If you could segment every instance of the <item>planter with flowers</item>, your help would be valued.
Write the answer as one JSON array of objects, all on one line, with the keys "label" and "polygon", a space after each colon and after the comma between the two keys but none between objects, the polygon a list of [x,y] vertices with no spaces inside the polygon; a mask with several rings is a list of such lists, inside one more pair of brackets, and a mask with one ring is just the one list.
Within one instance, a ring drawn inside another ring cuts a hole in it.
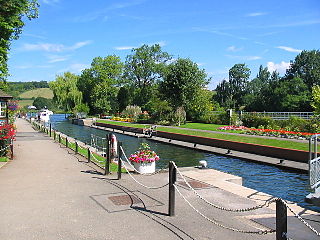
[{"label": "planter with flowers", "polygon": [[137,171],[138,172],[143,174],[147,173],[151,173],[155,172],[155,162],[159,160],[160,159],[159,157],[154,151],[150,150],[150,146],[146,143],[142,143],[141,146],[138,151],[131,155],[129,159]]}]

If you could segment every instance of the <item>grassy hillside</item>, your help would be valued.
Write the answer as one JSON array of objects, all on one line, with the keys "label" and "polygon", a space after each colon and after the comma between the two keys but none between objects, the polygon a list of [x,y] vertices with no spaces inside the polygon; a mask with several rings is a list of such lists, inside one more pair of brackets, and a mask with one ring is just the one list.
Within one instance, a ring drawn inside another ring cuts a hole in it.
[{"label": "grassy hillside", "polygon": [[53,97],[53,93],[51,89],[47,88],[38,88],[36,89],[30,90],[22,93],[18,96],[21,98],[25,99],[29,99],[38,97],[42,97],[50,99],[54,98]]},{"label": "grassy hillside", "polygon": [[18,103],[20,107],[28,106],[32,105],[34,100],[19,100],[19,103]]}]

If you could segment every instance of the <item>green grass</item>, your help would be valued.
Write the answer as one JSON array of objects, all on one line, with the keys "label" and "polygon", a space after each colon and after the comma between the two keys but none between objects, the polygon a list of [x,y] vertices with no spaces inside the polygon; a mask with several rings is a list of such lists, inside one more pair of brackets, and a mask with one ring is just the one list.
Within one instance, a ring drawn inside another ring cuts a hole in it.
[{"label": "green grass", "polygon": [[0,157],[0,162],[7,162],[8,160],[8,158],[6,157]]},{"label": "green grass", "polygon": [[34,98],[38,97],[42,97],[50,99],[54,98],[53,97],[53,93],[51,89],[47,88],[38,88],[36,89],[30,90],[22,93],[18,96],[21,98],[28,98],[30,99],[34,97]]},{"label": "green grass", "polygon": [[[234,135],[219,133],[201,132],[199,131],[180,128],[158,127],[157,130],[167,132],[183,134],[188,135],[204,137],[213,138],[232,141],[239,142],[255,144],[270,146],[284,148],[300,150],[308,151],[309,147],[308,143],[303,143],[287,140],[281,140],[273,139],[269,138],[251,137],[244,135],[238,136],[240,135]],[[136,124],[121,122],[108,121],[104,120],[100,120],[97,122],[103,122],[123,126],[136,127],[143,128],[147,125],[140,124]],[[202,124],[193,124],[189,123],[189,124],[185,124],[190,127],[198,127],[198,129],[208,130],[210,129],[204,129],[205,127],[210,128],[210,126],[205,126]],[[220,125],[214,125],[217,126],[222,126]],[[207,124],[210,125],[212,124]]]},{"label": "green grass", "polygon": [[19,104],[20,107],[29,106],[33,105],[33,101],[35,100],[19,100],[18,104]]}]

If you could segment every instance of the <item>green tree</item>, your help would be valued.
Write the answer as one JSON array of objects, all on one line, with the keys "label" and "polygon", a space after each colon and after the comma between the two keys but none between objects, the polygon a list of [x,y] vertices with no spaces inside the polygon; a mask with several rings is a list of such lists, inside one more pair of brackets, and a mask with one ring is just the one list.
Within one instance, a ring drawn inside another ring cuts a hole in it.
[{"label": "green tree", "polygon": [[0,0],[0,62],[0,80],[1,82],[0,87],[5,87],[6,78],[8,75],[8,68],[7,63],[10,46],[12,40],[17,40],[22,31],[24,24],[23,17],[26,17],[30,20],[38,17],[38,8],[39,6],[36,0]]},{"label": "green tree", "polygon": [[244,103],[244,99],[243,98],[247,92],[247,88],[248,80],[250,76],[250,69],[244,64],[235,64],[229,71],[229,75],[230,95],[231,99],[234,104],[233,108],[237,108],[241,107]]},{"label": "green tree", "polygon": [[179,107],[183,107],[185,109],[186,113],[190,115],[193,108],[193,106],[196,102],[196,97],[202,89],[206,87],[209,82],[206,74],[204,70],[199,69],[197,64],[188,59],[179,58],[179,59],[169,65],[163,81],[161,84],[160,91],[175,109]]},{"label": "green tree", "polygon": [[133,103],[138,105],[143,106],[148,102],[153,94],[154,86],[159,80],[161,80],[166,68],[166,63],[171,60],[171,56],[167,52],[163,52],[159,43],[151,46],[145,45],[138,48],[134,48],[131,55],[128,55],[126,59],[125,70],[125,78],[128,84],[136,88],[135,89]]},{"label": "green tree", "polygon": [[33,102],[33,106],[34,106],[38,109],[42,109],[44,108],[51,109],[53,108],[53,104],[51,99],[49,99],[42,97],[37,97]]},{"label": "green tree", "polygon": [[316,85],[320,85],[320,52],[319,50],[315,50],[309,51],[304,50],[304,51],[297,55],[295,59],[291,64],[285,76],[286,79],[291,79],[295,77],[298,77],[302,79],[308,87],[309,91],[311,92],[312,87]]},{"label": "green tree", "polygon": [[310,94],[307,86],[301,78],[295,77],[292,79],[283,79],[278,82],[275,87],[273,93],[273,100],[275,105],[274,107],[274,111],[311,111],[310,102]]},{"label": "green tree", "polygon": [[258,74],[257,74],[256,78],[252,79],[247,85],[247,92],[245,96],[244,97],[244,102],[246,111],[263,111],[264,104],[263,106],[262,102],[262,98],[264,97],[261,92],[264,92],[264,89],[267,88],[270,81],[270,77],[271,75],[266,66],[264,69],[262,65],[260,65]]},{"label": "green tree", "polygon": [[119,108],[119,112],[121,112],[128,106],[132,101],[131,97],[132,98],[130,90],[128,87],[123,86],[123,87],[120,88],[118,92],[117,99]]},{"label": "green tree", "polygon": [[117,101],[118,87],[121,83],[123,71],[123,64],[118,56],[112,55],[103,58],[99,57],[94,58],[89,69],[85,69],[78,80],[77,85],[79,89],[83,95],[83,99],[84,103],[87,103],[90,108],[92,113],[105,113],[109,111],[116,111]]},{"label": "green tree", "polygon": [[315,85],[312,89],[312,100],[313,98],[312,107],[316,110],[314,111],[318,114],[320,114],[320,85],[316,86]]},{"label": "green tree", "polygon": [[62,75],[57,75],[56,80],[49,83],[50,88],[53,92],[54,95],[53,100],[57,105],[57,106],[65,111],[70,112],[72,111],[75,106],[81,104],[82,100],[82,93],[78,90],[77,85],[76,86],[79,77],[76,75],[69,72],[66,72]]}]

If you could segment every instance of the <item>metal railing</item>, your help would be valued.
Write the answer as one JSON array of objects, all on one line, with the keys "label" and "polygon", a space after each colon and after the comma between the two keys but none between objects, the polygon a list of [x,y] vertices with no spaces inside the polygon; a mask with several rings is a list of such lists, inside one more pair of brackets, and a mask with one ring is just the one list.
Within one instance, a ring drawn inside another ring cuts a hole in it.
[{"label": "metal railing", "polygon": [[310,118],[314,116],[314,113],[312,112],[242,112],[242,114],[243,116],[248,115],[255,115],[261,117],[269,117],[275,120],[287,120],[291,118],[289,117],[297,117],[297,118],[309,120]]},{"label": "metal railing", "polygon": [[316,134],[311,137],[309,141],[309,175],[310,187],[315,190],[316,189],[319,187],[320,187],[320,155],[318,158],[318,151],[317,149],[318,139],[320,139],[320,134]]}]

